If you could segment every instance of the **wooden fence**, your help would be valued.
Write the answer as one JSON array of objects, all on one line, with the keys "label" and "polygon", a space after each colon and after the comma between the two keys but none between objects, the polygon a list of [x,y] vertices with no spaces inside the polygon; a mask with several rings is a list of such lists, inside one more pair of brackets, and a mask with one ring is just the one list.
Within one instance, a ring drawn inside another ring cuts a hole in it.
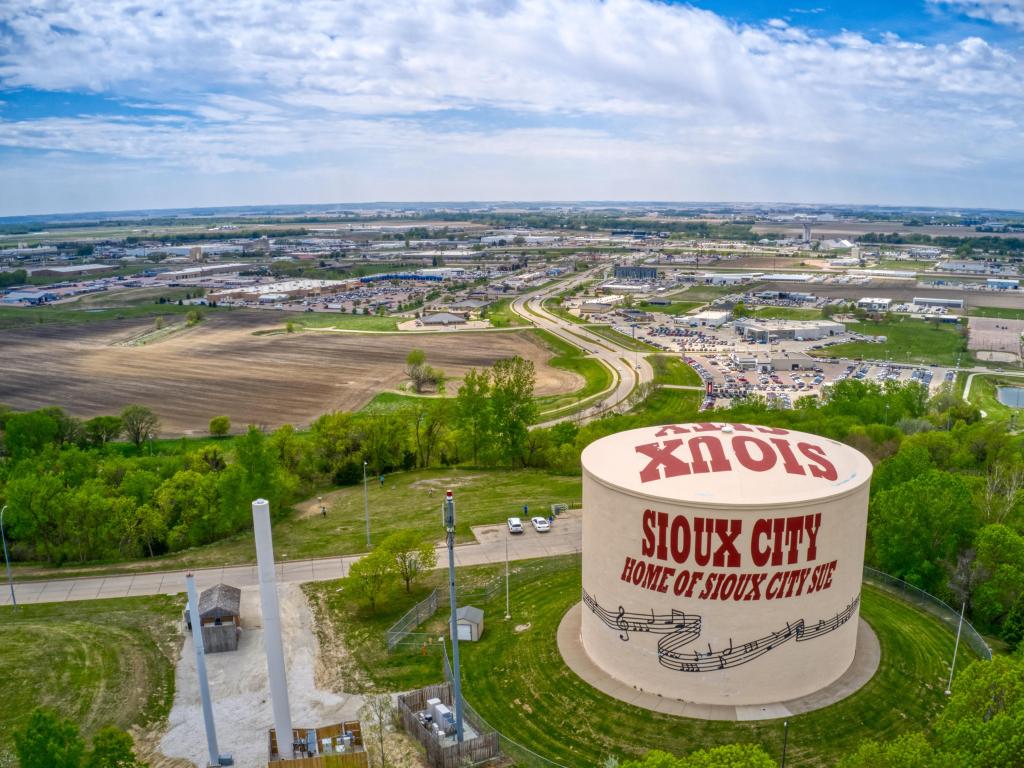
[{"label": "wooden fence", "polygon": [[425,747],[428,763],[434,768],[460,768],[465,765],[482,763],[495,758],[499,753],[499,735],[492,731],[478,735],[474,738],[445,745],[438,741],[435,735],[418,720],[417,713],[427,708],[427,700],[437,698],[452,708],[452,685],[446,683],[426,687],[398,697],[399,711],[403,726],[408,734],[417,739]]},{"label": "wooden fence", "polygon": [[326,755],[303,758],[278,760],[269,763],[267,768],[368,768],[368,752],[362,751],[342,754]]}]

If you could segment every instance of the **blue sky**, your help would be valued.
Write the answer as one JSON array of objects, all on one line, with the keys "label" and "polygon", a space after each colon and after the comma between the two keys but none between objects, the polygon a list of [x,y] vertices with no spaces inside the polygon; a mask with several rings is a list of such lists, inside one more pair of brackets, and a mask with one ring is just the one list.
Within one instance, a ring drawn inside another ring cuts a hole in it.
[{"label": "blue sky", "polygon": [[920,0],[835,3],[717,0],[689,4],[628,0],[393,0],[385,4],[343,0],[58,0],[6,0],[0,7],[0,215],[112,209],[377,200],[619,199],[827,202],[1022,208],[1024,198],[1024,0]]}]

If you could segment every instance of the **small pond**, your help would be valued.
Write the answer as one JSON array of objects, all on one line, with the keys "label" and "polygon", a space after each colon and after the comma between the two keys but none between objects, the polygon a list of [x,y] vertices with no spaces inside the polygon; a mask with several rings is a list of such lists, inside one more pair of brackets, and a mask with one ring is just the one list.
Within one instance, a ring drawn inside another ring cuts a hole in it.
[{"label": "small pond", "polygon": [[997,388],[997,400],[1004,405],[1015,408],[1024,408],[1024,387],[1001,386]]}]

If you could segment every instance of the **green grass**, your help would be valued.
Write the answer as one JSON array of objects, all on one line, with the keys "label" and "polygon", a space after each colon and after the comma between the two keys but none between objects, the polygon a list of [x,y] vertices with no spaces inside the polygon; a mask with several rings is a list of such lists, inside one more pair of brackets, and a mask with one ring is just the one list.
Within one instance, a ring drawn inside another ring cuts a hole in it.
[{"label": "green grass", "polygon": [[969,401],[983,410],[989,419],[1004,420],[1009,420],[1012,415],[1016,414],[1021,425],[1024,426],[1024,416],[1020,416],[1020,409],[1013,408],[1000,403],[997,398],[997,387],[1002,386],[1024,387],[1024,377],[975,375],[972,381]]},{"label": "green grass", "polygon": [[510,309],[511,299],[501,299],[486,309],[486,317],[491,323],[493,327],[501,328],[523,326],[529,324]]},{"label": "green grass", "polygon": [[0,755],[0,768],[14,768],[13,731],[23,726],[32,710],[40,705],[50,707],[77,723],[86,737],[105,725],[142,726],[163,720],[170,710],[174,689],[174,666],[178,645],[177,625],[184,602],[178,597],[158,596],[20,606],[16,612],[8,607],[0,608]]},{"label": "green grass", "polygon": [[573,393],[537,397],[536,401],[542,414],[562,410],[575,405],[582,405],[586,400],[610,387],[612,383],[612,372],[597,360],[586,357],[582,350],[549,332],[535,329],[534,333],[556,354],[548,362],[550,366],[572,371],[582,376],[585,380],[584,386]]},{"label": "green grass", "polygon": [[706,302],[696,301],[673,301],[670,305],[664,306],[654,305],[642,301],[637,304],[638,308],[648,312],[675,315],[685,314],[699,307],[703,306]]},{"label": "green grass", "polygon": [[1014,308],[996,307],[970,307],[967,315],[975,317],[993,318],[1015,320],[1024,320],[1024,308],[1018,309]]},{"label": "green grass", "polygon": [[359,410],[360,413],[387,413],[402,410],[426,401],[432,401],[439,398],[431,396],[427,397],[388,391],[379,393],[373,397],[370,401]]},{"label": "green grass", "polygon": [[[369,483],[369,505],[373,541],[377,542],[390,533],[400,530],[411,529],[440,541],[443,533],[438,525],[438,510],[445,488],[451,488],[456,492],[459,506],[458,542],[473,541],[471,526],[501,523],[510,515],[521,510],[523,503],[546,511],[552,503],[580,501],[582,480],[577,476],[557,476],[539,470],[431,469],[387,475],[383,488],[377,483]],[[273,524],[275,556],[292,560],[365,552],[366,546],[362,484],[323,493],[330,513],[325,517],[288,512]],[[160,557],[125,563],[81,567],[45,568],[22,566],[19,575],[48,578],[206,567],[255,562],[255,546],[250,530],[212,544]]]},{"label": "green grass", "polygon": [[[54,324],[77,325],[113,320],[151,318],[184,315],[197,308],[173,304],[149,304],[102,309],[88,309],[74,308],[76,304],[33,307],[0,307],[0,329],[23,327],[38,324]],[[199,310],[204,313],[223,311],[229,311],[228,308],[215,308],[203,307]]]},{"label": "green grass", "polygon": [[344,330],[379,331],[397,331],[397,319],[392,317],[373,315],[357,315],[329,312],[307,312],[298,314],[288,314],[282,318],[283,322],[290,321],[303,328],[336,328]]},{"label": "green grass", "polygon": [[830,346],[820,350],[812,350],[811,354],[818,356],[881,360],[889,359],[899,363],[930,363],[953,366],[959,357],[962,364],[968,363],[970,358],[966,348],[966,336],[963,332],[963,326],[908,318],[903,318],[890,321],[849,323],[847,327],[848,331],[875,336],[886,336],[887,340],[883,343],[853,342]]},{"label": "green grass", "polygon": [[809,320],[820,319],[822,315],[821,311],[817,309],[783,307],[763,307],[754,311],[754,315],[759,318],[770,319],[803,320]]},{"label": "green grass", "polygon": [[572,314],[562,307],[560,299],[554,298],[549,298],[542,302],[543,308],[558,318],[577,324],[586,324],[587,320]]},{"label": "green grass", "polygon": [[654,370],[656,384],[663,384],[693,386],[701,386],[702,382],[698,374],[688,365],[678,357],[670,355],[648,355],[646,359],[651,363]]},{"label": "green grass", "polygon": [[[556,629],[567,610],[580,599],[580,572],[578,555],[513,563],[510,622],[503,622],[504,595],[501,589],[490,602],[473,602],[485,610],[487,621],[481,642],[461,644],[464,693],[468,702],[497,730],[544,756],[568,766],[596,766],[609,756],[638,756],[651,747],[682,755],[697,748],[736,742],[759,742],[773,756],[781,753],[782,725],[778,720],[747,723],[685,719],[639,709],[610,698],[590,687],[566,667],[556,646]],[[865,585],[862,594],[862,615],[877,633],[882,651],[881,665],[875,677],[857,693],[826,709],[790,718],[787,764],[795,766],[830,766],[865,738],[887,739],[911,730],[927,729],[944,704],[944,691],[954,638],[936,619],[880,590]],[[439,681],[441,674],[435,645],[387,656],[383,649],[383,630],[434,586],[443,586],[443,576],[434,573],[412,597],[395,590],[375,617],[337,591],[336,583],[310,587],[327,597],[330,617],[366,678],[390,689],[405,689]],[[477,583],[500,575],[500,566],[459,569],[459,578]],[[444,633],[445,608],[419,630],[435,637]],[[958,668],[972,661],[971,651],[961,644]],[[529,623],[530,629],[517,633],[514,627]]]},{"label": "green grass", "polygon": [[627,335],[614,330],[612,327],[603,325],[588,325],[587,330],[610,341],[619,346],[632,351],[648,352],[657,351],[657,348],[638,339],[634,340],[631,335]]}]

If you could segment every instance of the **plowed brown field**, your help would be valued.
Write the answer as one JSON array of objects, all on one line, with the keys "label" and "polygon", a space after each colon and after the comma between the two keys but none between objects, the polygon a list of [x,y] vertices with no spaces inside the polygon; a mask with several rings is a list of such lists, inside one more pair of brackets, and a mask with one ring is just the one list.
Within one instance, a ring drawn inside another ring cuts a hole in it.
[{"label": "plowed brown field", "polygon": [[74,415],[84,417],[117,412],[127,404],[138,403],[152,407],[161,417],[163,435],[204,434],[213,415],[227,415],[236,426],[252,423],[273,427],[285,423],[304,425],[328,410],[356,410],[378,393],[403,383],[405,357],[413,347],[425,350],[428,362],[457,380],[471,367],[479,368],[517,354],[536,363],[538,395],[572,392],[584,384],[578,375],[546,365],[551,353],[528,332],[465,332],[426,334],[362,334],[310,331],[292,334],[254,335],[255,330],[281,330],[281,319],[264,312],[235,311],[212,314],[198,327],[181,330],[143,346],[118,346],[152,328],[151,321],[128,320],[77,326],[43,325],[0,332],[0,403],[20,410],[58,404]]}]

